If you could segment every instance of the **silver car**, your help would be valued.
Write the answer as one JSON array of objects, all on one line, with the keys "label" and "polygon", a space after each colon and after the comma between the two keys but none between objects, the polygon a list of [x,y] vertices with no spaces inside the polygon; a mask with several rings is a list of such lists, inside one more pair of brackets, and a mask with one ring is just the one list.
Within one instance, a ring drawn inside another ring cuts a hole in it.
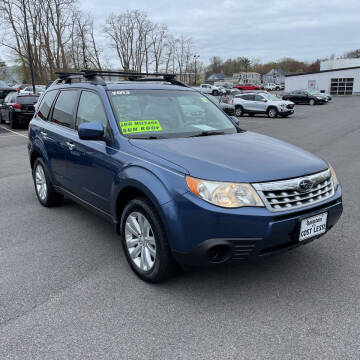
[{"label": "silver car", "polygon": [[286,101],[281,99],[274,95],[264,92],[257,92],[252,93],[248,92],[243,94],[236,95],[231,102],[235,107],[235,115],[239,117],[245,114],[249,114],[250,116],[254,116],[256,114],[267,114],[269,118],[274,118],[278,116],[286,117],[294,113],[294,103],[290,101]]}]

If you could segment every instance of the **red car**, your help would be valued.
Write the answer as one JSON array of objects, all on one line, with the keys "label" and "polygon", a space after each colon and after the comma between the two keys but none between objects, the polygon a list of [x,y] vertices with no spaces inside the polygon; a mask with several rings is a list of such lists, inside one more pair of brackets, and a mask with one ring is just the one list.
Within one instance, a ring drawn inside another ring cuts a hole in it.
[{"label": "red car", "polygon": [[17,92],[20,93],[20,91],[26,88],[27,87],[32,86],[29,84],[21,84],[17,86],[16,89]]},{"label": "red car", "polygon": [[240,84],[236,85],[236,88],[242,90],[262,90],[262,89],[260,85],[248,84]]}]

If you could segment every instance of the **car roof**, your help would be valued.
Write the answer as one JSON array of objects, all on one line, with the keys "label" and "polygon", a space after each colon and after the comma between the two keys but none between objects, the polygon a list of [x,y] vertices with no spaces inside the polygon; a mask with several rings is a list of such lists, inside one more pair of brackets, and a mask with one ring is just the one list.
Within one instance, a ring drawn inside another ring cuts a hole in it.
[{"label": "car roof", "polygon": [[106,83],[106,86],[100,85],[95,85],[88,82],[77,82],[69,84],[56,84],[52,85],[47,89],[50,90],[76,88],[89,89],[93,90],[97,90],[101,87],[106,90],[112,91],[117,90],[163,90],[172,91],[176,90],[197,92],[197,91],[189,87],[174,85],[165,82],[161,83],[157,82],[133,81],[123,81],[118,83],[112,82]]}]

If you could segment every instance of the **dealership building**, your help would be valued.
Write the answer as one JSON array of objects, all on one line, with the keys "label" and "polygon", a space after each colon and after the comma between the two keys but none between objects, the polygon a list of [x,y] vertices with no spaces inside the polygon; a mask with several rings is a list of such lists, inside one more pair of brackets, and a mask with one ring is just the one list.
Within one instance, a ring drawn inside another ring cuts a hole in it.
[{"label": "dealership building", "polygon": [[299,73],[286,75],[285,80],[285,90],[288,91],[304,89],[311,90],[317,90],[335,95],[360,95],[360,66],[356,66],[354,67],[350,67],[324,70],[308,73]]}]

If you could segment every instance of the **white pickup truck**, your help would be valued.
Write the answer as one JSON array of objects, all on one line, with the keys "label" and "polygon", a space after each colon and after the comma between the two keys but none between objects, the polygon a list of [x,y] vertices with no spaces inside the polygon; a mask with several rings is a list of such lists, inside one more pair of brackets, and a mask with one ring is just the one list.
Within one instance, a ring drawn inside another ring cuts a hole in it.
[{"label": "white pickup truck", "polygon": [[198,87],[192,87],[196,90],[201,91],[199,92],[210,94],[216,96],[220,94],[220,88],[216,86],[208,84],[202,84]]}]

